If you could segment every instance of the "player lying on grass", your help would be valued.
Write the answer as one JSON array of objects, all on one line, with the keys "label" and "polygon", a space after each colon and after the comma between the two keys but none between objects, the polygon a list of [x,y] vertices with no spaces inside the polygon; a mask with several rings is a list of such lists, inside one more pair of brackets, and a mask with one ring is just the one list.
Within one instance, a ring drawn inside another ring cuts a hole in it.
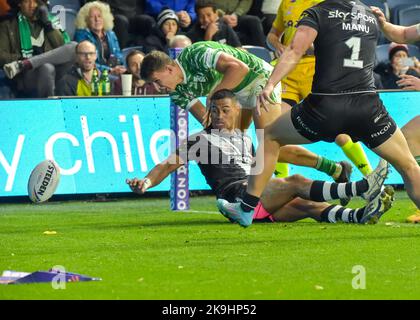
[{"label": "player lying on grass", "polygon": [[[253,159],[253,149],[251,139],[241,131],[235,129],[235,124],[240,111],[235,95],[229,90],[222,89],[211,97],[209,127],[202,131],[189,137],[178,150],[167,159],[153,168],[144,179],[127,179],[127,183],[134,193],[142,194],[150,188],[159,184],[171,173],[187,162],[193,160],[197,162],[203,175],[218,199],[225,199],[232,201],[241,197],[246,188],[246,181],[250,173]],[[364,208],[352,209],[329,204],[324,201],[346,197],[359,196],[379,191],[383,181],[378,184],[371,183],[376,177],[374,173],[366,179],[352,183],[334,183],[310,180],[299,175],[295,175],[285,178],[272,178],[266,188],[259,204],[255,211],[254,220],[291,222],[310,217],[318,221],[330,222],[334,223],[340,221],[351,223],[357,223],[376,222],[384,212],[390,208],[392,201],[392,194],[383,193],[383,201],[379,195]]]},{"label": "player lying on grass", "polygon": [[[276,102],[269,106],[257,116],[254,112],[257,102],[256,98],[267,82],[273,67],[260,58],[245,51],[215,42],[208,41],[206,42],[197,42],[183,50],[176,60],[172,59],[163,52],[153,51],[146,55],[142,63],[141,78],[157,84],[168,91],[173,102],[179,107],[187,110],[201,123],[207,127],[206,107],[200,102],[199,97],[210,97],[212,93],[222,89],[229,89],[234,92],[240,104],[240,115],[237,119],[237,128],[244,130],[248,128],[253,120],[256,129],[262,129],[279,117],[282,113],[281,102],[281,85],[276,86],[271,98]],[[315,168],[330,175],[337,182],[349,182],[352,167],[347,161],[335,162],[315,154],[300,146],[289,145],[283,147],[282,157],[278,158],[278,164],[276,168],[279,177],[285,177],[288,170],[286,163]]]}]

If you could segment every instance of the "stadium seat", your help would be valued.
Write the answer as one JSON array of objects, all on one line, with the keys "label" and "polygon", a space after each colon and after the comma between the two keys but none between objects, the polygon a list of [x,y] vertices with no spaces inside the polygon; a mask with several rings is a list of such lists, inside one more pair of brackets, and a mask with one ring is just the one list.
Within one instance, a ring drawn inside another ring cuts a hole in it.
[{"label": "stadium seat", "polygon": [[420,23],[420,0],[418,5],[410,6],[399,6],[395,8],[395,20],[398,21],[398,24],[404,26],[410,26],[415,24]]},{"label": "stadium seat", "polygon": [[258,46],[257,46],[246,45],[242,47],[247,50],[249,52],[255,55],[269,63],[273,60],[274,57],[273,56],[271,52],[266,48]]},{"label": "stadium seat", "polygon": [[381,9],[384,13],[387,19],[389,20],[390,16],[390,12],[388,4],[386,0],[361,0],[361,2],[368,6],[375,6]]},{"label": "stadium seat", "polygon": [[123,64],[126,65],[126,58],[129,53],[133,50],[136,50],[143,51],[143,46],[133,46],[131,47],[127,47],[123,49],[122,50],[123,60]]},{"label": "stadium seat", "polygon": [[51,11],[56,5],[60,5],[65,7],[65,9],[71,9],[77,12],[78,12],[81,6],[80,5],[80,1],[78,0],[49,0],[50,7]]},{"label": "stadium seat", "polygon": [[420,4],[419,1],[420,0],[387,0],[390,12],[390,19],[392,23],[397,24],[399,24],[394,20],[397,18],[396,13],[397,10],[402,8],[403,7],[418,5]]},{"label": "stadium seat", "polygon": [[[389,44],[385,44],[381,45],[376,46],[376,63],[374,64],[378,65],[379,63],[388,61],[388,56]],[[414,56],[418,58],[420,61],[420,50],[417,46],[413,45],[408,45],[409,52],[409,56]]]},{"label": "stadium seat", "polygon": [[75,27],[75,22],[77,14],[77,11],[70,9],[66,9],[65,12],[65,29],[71,39],[73,39],[75,33],[76,25]]}]

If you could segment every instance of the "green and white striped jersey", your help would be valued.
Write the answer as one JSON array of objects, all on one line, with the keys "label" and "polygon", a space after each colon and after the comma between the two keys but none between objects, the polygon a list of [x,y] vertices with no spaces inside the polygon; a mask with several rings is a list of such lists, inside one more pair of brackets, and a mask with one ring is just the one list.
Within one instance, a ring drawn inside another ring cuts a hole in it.
[{"label": "green and white striped jersey", "polygon": [[263,73],[268,80],[271,72],[264,67],[264,61],[256,56],[249,53],[243,50],[231,47],[217,42],[206,41],[195,43],[183,50],[176,60],[182,71],[184,78],[184,82],[178,85],[175,91],[170,94],[173,103],[184,109],[188,109],[196,102],[199,97],[206,96],[219,84],[224,75],[216,70],[216,66],[218,59],[222,53],[230,54],[247,65],[250,70],[243,80],[237,87],[233,89],[235,93],[243,89]]}]

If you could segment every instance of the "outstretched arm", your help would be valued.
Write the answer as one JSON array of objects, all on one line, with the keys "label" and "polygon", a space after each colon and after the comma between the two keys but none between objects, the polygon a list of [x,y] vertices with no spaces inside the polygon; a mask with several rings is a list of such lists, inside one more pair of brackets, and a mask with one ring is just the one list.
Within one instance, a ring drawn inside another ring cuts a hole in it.
[{"label": "outstretched arm", "polygon": [[241,83],[249,71],[249,67],[245,63],[234,57],[226,53],[222,53],[218,59],[216,66],[216,70],[223,74],[223,77],[221,81],[213,90],[213,93],[221,89],[233,89]]},{"label": "outstretched arm", "polygon": [[176,154],[172,154],[163,162],[155,166],[148,174],[145,178],[141,179],[136,178],[130,179],[126,179],[126,182],[130,187],[132,191],[138,194],[142,194],[146,192],[150,188],[154,186],[159,185],[168,175],[176,170],[184,164],[184,161]]},{"label": "outstretched arm", "polygon": [[279,60],[257,102],[257,111],[260,111],[260,105],[266,105],[267,103],[274,103],[270,97],[276,85],[289,73],[294,69],[301,58],[310,47],[315,40],[318,33],[315,29],[304,25],[298,27],[291,44],[286,49],[279,59]]},{"label": "outstretched arm", "polygon": [[383,12],[379,8],[372,6],[371,8],[373,13],[375,14],[378,20],[380,26],[383,32],[388,39],[394,42],[401,43],[414,42],[420,39],[420,24],[415,25],[406,27],[404,26],[395,25],[387,21]]}]

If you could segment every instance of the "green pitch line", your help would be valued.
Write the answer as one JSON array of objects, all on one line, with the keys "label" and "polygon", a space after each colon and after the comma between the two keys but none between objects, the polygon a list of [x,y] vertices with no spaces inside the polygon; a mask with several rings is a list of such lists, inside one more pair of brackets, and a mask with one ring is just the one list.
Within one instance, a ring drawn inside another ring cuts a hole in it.
[{"label": "green pitch line", "polygon": [[[50,284],[0,286],[0,299],[404,299],[420,299],[420,258],[419,254],[420,237],[419,226],[404,223],[406,216],[414,212],[414,206],[403,193],[398,193],[395,207],[386,214],[378,225],[369,226],[320,224],[310,220],[287,224],[256,224],[246,230],[231,224],[221,215],[215,214],[214,198],[208,197],[193,198],[190,212],[170,212],[168,199],[143,199],[111,202],[67,202],[38,205],[21,204],[0,206],[0,271],[7,270],[27,271],[44,270],[60,264],[70,271],[103,278],[102,282],[68,283],[65,290],[53,290]],[[366,271],[366,289],[353,289],[352,283],[362,284],[357,277],[361,274],[359,265]],[[44,235],[43,231],[56,231],[57,235]],[[351,205],[360,206],[361,201],[353,201]]]}]

